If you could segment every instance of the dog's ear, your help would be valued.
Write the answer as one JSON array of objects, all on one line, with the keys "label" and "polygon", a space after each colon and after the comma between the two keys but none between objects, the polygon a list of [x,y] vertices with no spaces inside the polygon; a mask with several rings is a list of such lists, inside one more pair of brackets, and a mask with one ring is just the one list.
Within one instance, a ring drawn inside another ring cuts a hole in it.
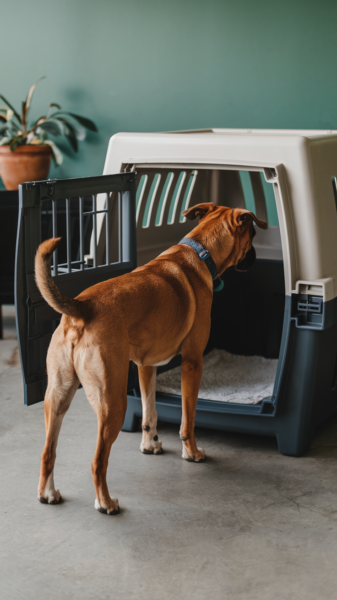
[{"label": "dog's ear", "polygon": [[191,220],[195,219],[197,217],[202,218],[207,213],[212,211],[217,207],[211,202],[209,203],[204,203],[196,205],[186,210],[182,211],[181,215]]},{"label": "dog's ear", "polygon": [[257,218],[253,212],[245,210],[246,209],[240,209],[238,212],[236,219],[237,223],[237,225],[244,225],[250,222],[254,221],[259,228],[266,229],[268,228],[268,223]]}]

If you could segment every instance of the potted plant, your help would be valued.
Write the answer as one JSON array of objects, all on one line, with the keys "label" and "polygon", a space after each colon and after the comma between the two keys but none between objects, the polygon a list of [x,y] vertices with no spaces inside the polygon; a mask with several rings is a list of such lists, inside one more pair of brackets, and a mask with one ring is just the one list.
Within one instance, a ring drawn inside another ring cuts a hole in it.
[{"label": "potted plant", "polygon": [[1,93],[0,98],[6,105],[0,107],[0,176],[7,190],[16,190],[19,184],[26,181],[34,181],[47,179],[52,157],[57,165],[62,164],[63,160],[62,152],[52,140],[48,139],[49,135],[55,137],[62,136],[66,138],[74,152],[78,152],[78,140],[84,140],[86,133],[86,129],[97,133],[97,127],[90,119],[71,113],[62,110],[60,105],[55,103],[49,103],[47,114],[28,124],[28,115],[35,87],[42,78],[30,87],[26,100],[22,104],[21,115],[17,112]]}]

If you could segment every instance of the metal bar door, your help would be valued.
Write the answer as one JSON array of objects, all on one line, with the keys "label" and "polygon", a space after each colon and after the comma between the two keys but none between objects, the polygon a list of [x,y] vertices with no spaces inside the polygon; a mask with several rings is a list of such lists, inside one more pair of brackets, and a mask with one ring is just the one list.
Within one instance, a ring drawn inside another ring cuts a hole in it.
[{"label": "metal bar door", "polygon": [[[135,175],[131,173],[113,175],[84,178],[35,182],[19,185],[19,212],[16,253],[15,276],[15,296],[17,331],[24,384],[24,397],[26,406],[43,401],[47,384],[46,363],[46,356],[51,337],[60,320],[60,314],[56,313],[43,299],[36,285],[34,275],[34,260],[37,249],[42,240],[41,229],[41,216],[50,218],[49,235],[43,237],[57,237],[64,232],[63,255],[60,249],[54,253],[51,273],[59,289],[68,296],[74,298],[85,289],[97,283],[129,272],[136,267]],[[106,234],[104,258],[97,262],[97,249],[95,243],[93,261],[85,256],[85,246],[88,236],[97,240],[97,212],[103,212],[106,223]],[[117,261],[111,262],[110,218],[117,218],[118,245],[120,250]],[[104,210],[96,211],[97,194],[105,194]],[[74,226],[73,211],[74,205],[77,212],[76,222],[78,246],[74,249]],[[63,232],[58,227],[61,217],[57,208],[62,205]],[[130,371],[134,378],[135,367],[131,366]],[[114,211],[111,204],[115,204]],[[127,387],[136,387],[132,384]]]}]

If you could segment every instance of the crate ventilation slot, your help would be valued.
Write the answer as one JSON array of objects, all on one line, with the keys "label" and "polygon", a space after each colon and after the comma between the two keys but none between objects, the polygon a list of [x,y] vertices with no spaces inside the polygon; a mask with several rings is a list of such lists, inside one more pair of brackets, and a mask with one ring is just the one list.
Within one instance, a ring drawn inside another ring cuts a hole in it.
[{"label": "crate ventilation slot", "polygon": [[189,207],[192,194],[198,174],[197,170],[188,171],[182,170],[183,171],[165,173],[161,172],[150,175],[144,174],[140,177],[137,189],[136,198],[136,219],[137,225],[145,229],[151,227],[154,215],[154,225],[157,227],[163,225],[172,225],[176,223],[185,223],[187,219],[180,214]]}]

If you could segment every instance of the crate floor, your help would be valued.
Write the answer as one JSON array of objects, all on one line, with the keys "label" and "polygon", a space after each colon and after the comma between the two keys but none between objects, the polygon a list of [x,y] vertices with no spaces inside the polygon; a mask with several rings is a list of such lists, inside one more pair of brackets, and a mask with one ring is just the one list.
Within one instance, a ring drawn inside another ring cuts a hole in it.
[{"label": "crate floor", "polygon": [[[246,356],[234,355],[219,349],[214,349],[204,356],[204,368],[199,393],[199,398],[223,402],[232,402],[244,404],[257,404],[267,397],[272,395],[278,360],[274,359],[268,359],[258,356]],[[157,391],[181,395],[181,368],[180,366],[157,376]]]}]

